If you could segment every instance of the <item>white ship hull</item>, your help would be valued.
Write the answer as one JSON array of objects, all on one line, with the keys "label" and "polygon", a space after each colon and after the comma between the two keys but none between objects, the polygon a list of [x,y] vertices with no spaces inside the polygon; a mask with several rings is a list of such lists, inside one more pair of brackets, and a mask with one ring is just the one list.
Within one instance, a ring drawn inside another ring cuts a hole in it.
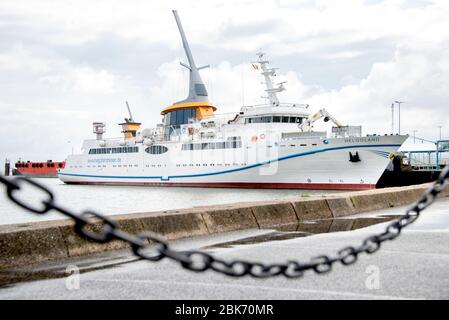
[{"label": "white ship hull", "polygon": [[[389,162],[388,154],[396,152],[407,137],[403,136],[367,136],[369,137],[327,139],[317,138],[290,140],[272,144],[265,142],[244,142],[241,148],[226,150],[181,150],[181,143],[168,142],[164,144],[169,151],[161,155],[147,154],[142,147],[137,153],[118,155],[111,154],[97,155],[84,154],[69,156],[65,168],[59,171],[59,178],[67,184],[140,185],[207,187],[289,188],[289,189],[373,189]],[[358,154],[359,162],[350,162],[350,153],[354,156]]]}]

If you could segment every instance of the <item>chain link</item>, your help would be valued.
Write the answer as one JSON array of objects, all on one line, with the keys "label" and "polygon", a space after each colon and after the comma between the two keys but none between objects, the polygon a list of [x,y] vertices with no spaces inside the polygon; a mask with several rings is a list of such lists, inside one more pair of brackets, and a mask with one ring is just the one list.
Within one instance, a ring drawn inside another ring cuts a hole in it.
[{"label": "chain link", "polygon": [[[449,166],[445,166],[438,179],[426,190],[416,202],[407,209],[405,214],[389,224],[384,232],[369,237],[363,240],[361,245],[347,247],[340,250],[333,256],[322,255],[312,258],[309,262],[289,261],[283,264],[268,264],[238,260],[230,262],[224,261],[204,252],[194,250],[184,251],[177,251],[172,249],[166,240],[158,235],[147,231],[134,236],[120,229],[117,223],[111,219],[100,214],[90,211],[86,211],[79,214],[74,213],[56,204],[54,194],[45,186],[24,177],[17,177],[13,179],[9,179],[0,175],[0,181],[6,188],[6,194],[10,200],[23,208],[36,214],[44,214],[52,210],[56,211],[73,219],[75,223],[75,232],[88,239],[101,243],[117,240],[125,241],[131,245],[133,253],[143,259],[155,262],[167,258],[176,261],[184,268],[196,272],[203,272],[210,269],[221,274],[234,277],[242,277],[248,275],[257,278],[267,278],[282,275],[288,278],[298,278],[303,276],[305,271],[311,270],[318,274],[326,273],[331,271],[334,263],[339,262],[344,265],[350,265],[356,262],[361,253],[372,254],[380,249],[382,243],[397,238],[403,229],[417,220],[421,212],[434,202],[438,194],[442,192],[449,182]],[[20,199],[19,192],[24,184],[28,184],[45,194],[46,198],[41,201],[43,208],[37,209]],[[100,226],[99,231],[90,231],[94,227],[98,227],[98,222]],[[156,249],[152,248],[152,252],[148,253],[149,248],[156,245]]]}]

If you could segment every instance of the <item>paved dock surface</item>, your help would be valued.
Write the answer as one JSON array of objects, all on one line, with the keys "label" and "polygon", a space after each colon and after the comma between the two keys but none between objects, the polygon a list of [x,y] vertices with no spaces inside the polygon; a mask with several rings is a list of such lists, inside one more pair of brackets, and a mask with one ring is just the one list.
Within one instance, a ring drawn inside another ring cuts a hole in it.
[{"label": "paved dock surface", "polygon": [[[53,263],[50,268],[64,268],[70,264],[98,270],[82,272],[79,276],[79,289],[76,285],[76,279],[66,277],[17,283],[0,288],[0,299],[449,299],[449,199],[441,199],[425,211],[415,224],[406,229],[398,239],[385,243],[379,251],[372,255],[362,254],[357,263],[348,267],[337,264],[330,273],[323,275],[307,272],[304,278],[291,280],[280,277],[260,280],[247,277],[235,279],[211,272],[195,273],[184,270],[174,262],[166,260],[155,263],[136,260],[126,252],[102,254],[101,258],[83,258]],[[356,230],[316,234],[308,236],[283,232],[284,237],[271,237],[274,233],[269,230],[249,230],[174,242],[180,249],[201,248],[224,259],[240,259],[269,262],[281,262],[297,259],[303,261],[321,254],[331,254],[348,245],[356,245],[367,236],[383,230],[387,224],[383,222]],[[401,215],[405,208],[393,208],[386,210],[364,214],[364,217]]]}]

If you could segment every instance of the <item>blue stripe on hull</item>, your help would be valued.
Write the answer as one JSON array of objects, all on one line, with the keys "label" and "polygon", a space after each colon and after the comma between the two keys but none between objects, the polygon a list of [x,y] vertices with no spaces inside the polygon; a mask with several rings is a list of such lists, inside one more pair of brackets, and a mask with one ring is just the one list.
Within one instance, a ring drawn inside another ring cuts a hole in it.
[{"label": "blue stripe on hull", "polygon": [[320,149],[297,153],[277,158],[278,159],[269,160],[246,166],[239,168],[232,169],[221,171],[206,173],[199,174],[177,175],[165,177],[159,176],[107,176],[97,175],[79,174],[63,173],[59,173],[59,175],[70,176],[85,177],[100,178],[123,179],[158,179],[166,181],[172,178],[185,178],[207,176],[223,174],[245,170],[257,167],[274,162],[281,161],[297,157],[320,153],[324,152],[340,150],[345,149],[360,148],[385,147],[400,147],[400,144],[379,144],[375,145],[366,145],[346,146]]}]

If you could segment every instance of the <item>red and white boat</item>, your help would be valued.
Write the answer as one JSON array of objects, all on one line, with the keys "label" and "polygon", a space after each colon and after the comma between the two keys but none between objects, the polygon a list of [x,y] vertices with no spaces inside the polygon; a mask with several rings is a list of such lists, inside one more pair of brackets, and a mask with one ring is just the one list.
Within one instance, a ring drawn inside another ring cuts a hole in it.
[{"label": "red and white boat", "polygon": [[15,169],[12,173],[16,175],[21,175],[29,177],[46,178],[58,178],[58,169],[64,169],[65,165],[65,162],[54,162],[51,160],[47,160],[49,161],[43,162],[19,161],[15,163]]}]

